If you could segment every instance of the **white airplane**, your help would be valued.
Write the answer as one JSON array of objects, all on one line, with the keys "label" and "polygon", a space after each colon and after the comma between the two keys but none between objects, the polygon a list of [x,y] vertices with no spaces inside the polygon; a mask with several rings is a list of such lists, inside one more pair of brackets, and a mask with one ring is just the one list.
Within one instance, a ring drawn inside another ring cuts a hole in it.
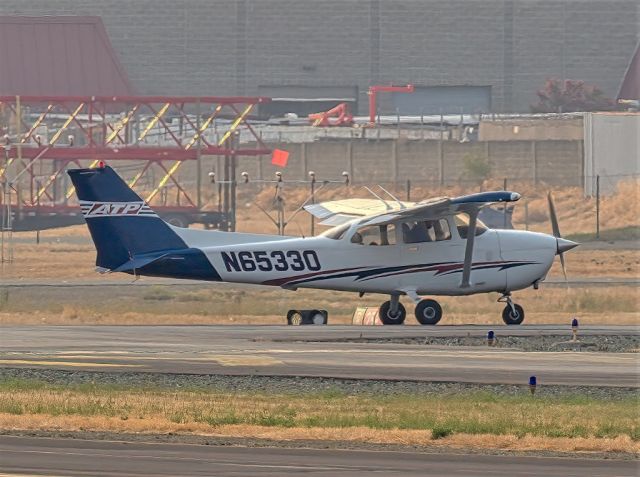
[{"label": "white airplane", "polygon": [[500,302],[507,302],[501,317],[508,324],[521,324],[524,318],[524,309],[512,301],[511,292],[532,286],[536,289],[551,267],[555,256],[560,255],[564,271],[562,254],[579,244],[560,238],[553,205],[550,200],[554,236],[526,231],[489,229],[476,218],[480,208],[489,204],[518,201],[519,193],[505,191],[485,192],[453,198],[437,198],[415,203],[378,199],[356,199],[328,202],[306,206],[308,211],[334,227],[317,236],[305,238],[178,228],[165,223],[110,167],[101,164],[98,168],[68,170],[97,251],[96,268],[101,272],[122,272],[138,275],[269,285],[287,289],[308,288],[387,294],[391,298],[380,306],[379,315],[383,324],[403,324],[407,313],[399,298],[404,294],[416,303],[415,314],[418,323],[434,326],[442,318],[442,309],[436,300],[422,296],[454,296],[493,292],[501,293]]}]

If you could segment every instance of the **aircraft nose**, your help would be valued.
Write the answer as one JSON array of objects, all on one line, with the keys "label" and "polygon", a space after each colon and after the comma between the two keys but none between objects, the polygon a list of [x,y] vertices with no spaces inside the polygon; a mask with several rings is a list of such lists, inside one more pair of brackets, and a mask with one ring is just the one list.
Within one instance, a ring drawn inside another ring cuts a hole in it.
[{"label": "aircraft nose", "polygon": [[566,239],[560,238],[556,238],[557,244],[557,253],[555,254],[560,254],[570,250],[576,247],[581,244]]}]

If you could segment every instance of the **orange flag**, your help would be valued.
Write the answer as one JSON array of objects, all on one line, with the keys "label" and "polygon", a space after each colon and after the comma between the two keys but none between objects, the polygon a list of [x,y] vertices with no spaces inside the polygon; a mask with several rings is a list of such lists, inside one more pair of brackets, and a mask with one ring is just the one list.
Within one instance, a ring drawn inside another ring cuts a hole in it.
[{"label": "orange flag", "polygon": [[272,164],[276,166],[282,167],[286,167],[288,160],[289,156],[289,152],[284,150],[274,149],[272,153]]}]

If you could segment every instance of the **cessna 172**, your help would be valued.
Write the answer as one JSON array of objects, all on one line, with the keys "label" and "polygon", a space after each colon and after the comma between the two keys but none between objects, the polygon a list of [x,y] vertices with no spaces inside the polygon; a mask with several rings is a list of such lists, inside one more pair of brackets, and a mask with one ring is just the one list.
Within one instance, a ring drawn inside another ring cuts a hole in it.
[{"label": "cessna 172", "polygon": [[416,303],[415,316],[421,324],[432,325],[441,321],[442,309],[436,300],[422,296],[447,295],[452,296],[494,292],[503,294],[498,301],[507,302],[501,317],[508,324],[521,324],[524,318],[524,309],[512,301],[511,292],[539,284],[546,276],[556,255],[560,255],[564,271],[563,253],[579,244],[560,238],[554,208],[551,207],[554,236],[524,231],[487,229],[477,218],[478,211],[487,204],[515,202],[521,197],[518,193],[505,191],[485,192],[453,198],[439,198],[411,204],[379,198],[327,202],[305,206],[306,210],[323,220],[323,224],[336,226],[317,236],[306,238],[176,228],[166,223],[109,167],[102,164],[97,168],[68,170],[97,251],[96,268],[102,272],[125,272],[129,274],[279,286],[286,289],[309,288],[387,294],[391,298],[380,306],[379,317],[384,324],[403,324],[407,313],[399,298],[404,294]]}]

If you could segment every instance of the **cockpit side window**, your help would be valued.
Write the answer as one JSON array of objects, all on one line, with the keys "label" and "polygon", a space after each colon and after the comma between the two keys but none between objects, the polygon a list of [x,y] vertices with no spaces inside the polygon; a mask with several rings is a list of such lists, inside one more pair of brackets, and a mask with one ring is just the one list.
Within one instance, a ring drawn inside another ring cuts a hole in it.
[{"label": "cockpit side window", "polygon": [[413,221],[409,222],[402,223],[403,242],[407,244],[427,242],[432,241],[428,234],[425,222],[423,221]]},{"label": "cockpit side window", "polygon": [[451,238],[451,234],[448,223],[446,219],[440,219],[438,220],[426,220],[406,222],[402,224],[403,239],[404,243],[409,244],[414,243],[433,242],[445,240],[449,240]]},{"label": "cockpit side window", "polygon": [[396,237],[395,226],[392,224],[386,224],[384,225],[365,226],[358,228],[358,229],[351,238],[351,242],[357,244],[375,246],[382,245],[380,246],[395,245],[396,241]]},{"label": "cockpit side window", "polygon": [[[455,221],[459,236],[463,239],[466,239],[468,234],[469,220],[468,214],[463,213],[455,215]],[[485,224],[478,220],[477,219],[476,224],[475,236],[479,236],[488,230]]]},{"label": "cockpit side window", "polygon": [[451,240],[451,234],[449,226],[447,219],[441,219],[433,221],[433,227],[435,235],[436,241]]}]

